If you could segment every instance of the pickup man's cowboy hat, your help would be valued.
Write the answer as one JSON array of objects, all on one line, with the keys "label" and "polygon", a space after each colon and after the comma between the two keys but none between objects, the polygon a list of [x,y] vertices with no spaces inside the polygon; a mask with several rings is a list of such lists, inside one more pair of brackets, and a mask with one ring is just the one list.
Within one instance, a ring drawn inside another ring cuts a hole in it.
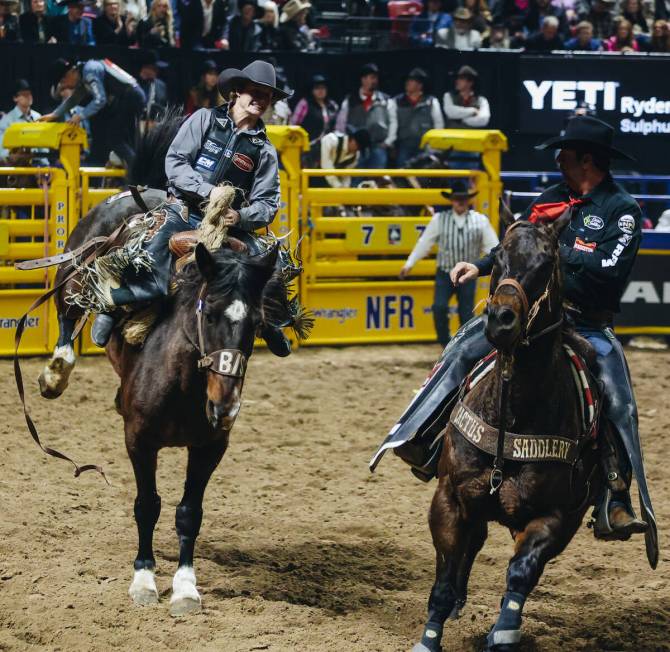
[{"label": "pickup man's cowboy hat", "polygon": [[614,130],[610,125],[592,116],[585,115],[572,118],[567,122],[566,128],[563,134],[549,139],[534,148],[539,150],[554,149],[573,149],[577,147],[589,146],[609,154],[610,158],[624,159],[634,161],[633,157],[612,146]]}]

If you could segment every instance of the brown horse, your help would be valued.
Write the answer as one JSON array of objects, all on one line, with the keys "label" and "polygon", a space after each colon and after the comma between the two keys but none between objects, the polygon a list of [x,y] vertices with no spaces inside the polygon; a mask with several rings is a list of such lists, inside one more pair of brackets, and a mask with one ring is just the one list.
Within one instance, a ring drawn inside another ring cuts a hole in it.
[{"label": "brown horse", "polygon": [[152,547],[153,531],[160,512],[161,501],[157,492],[155,476],[158,450],[170,446],[188,447],[188,463],[184,493],[176,511],[176,525],[180,549],[178,569],[174,577],[170,605],[173,616],[199,610],[200,604],[193,567],[194,544],[201,525],[203,496],[209,480],[227,448],[230,431],[240,408],[246,362],[252,353],[254,337],[263,317],[264,299],[272,284],[282,282],[275,271],[276,247],[257,257],[222,249],[211,253],[202,245],[196,247],[196,262],[189,265],[175,279],[178,289],[164,309],[164,314],[141,348],[129,345],[117,334],[108,346],[108,355],[122,382],[115,403],[124,419],[126,446],[135,474],[137,489],[134,511],[139,537],[139,547],[134,565],[135,573],[129,592],[135,603],[145,604],[159,601],[154,576],[155,562]]},{"label": "brown horse", "polygon": [[[500,485],[492,472],[492,456],[472,444],[453,420],[459,405],[444,433],[444,445],[439,465],[438,484],[430,510],[429,523],[437,555],[436,578],[428,603],[428,620],[420,643],[415,644],[414,652],[440,652],[445,620],[457,617],[466,600],[469,574],[476,556],[487,537],[487,522],[496,521],[509,529],[515,541],[514,554],[508,565],[506,590],[498,619],[487,638],[487,650],[499,652],[515,649],[519,639],[524,601],[538,582],[547,562],[562,552],[576,532],[591,501],[591,489],[599,484],[597,459],[592,440],[582,439],[586,446],[576,445],[578,463],[506,461]],[[522,435],[559,441],[558,436],[575,441],[583,434],[582,411],[569,360],[563,348],[561,275],[558,254],[558,235],[570,220],[569,212],[550,226],[519,222],[509,229],[502,243],[493,271],[486,335],[498,352],[494,369],[462,397],[462,404],[487,424]],[[501,393],[503,381],[509,386],[501,427]],[[474,442],[483,430],[470,430]]]},{"label": "brown horse", "polygon": [[[159,594],[155,581],[155,561],[152,546],[153,532],[160,513],[161,502],[156,485],[157,456],[161,447],[188,447],[187,473],[183,497],[176,510],[176,526],[180,549],[178,569],[174,577],[170,609],[173,616],[199,611],[201,603],[193,568],[194,545],[201,526],[203,496],[210,477],[226,451],[230,432],[241,405],[241,395],[247,362],[252,352],[255,335],[264,320],[290,321],[289,306],[277,301],[287,281],[276,267],[279,246],[275,243],[255,255],[223,248],[210,252],[200,243],[195,250],[195,259],[173,277],[174,292],[160,305],[158,319],[141,347],[129,344],[116,331],[105,350],[121,381],[116,397],[116,408],[124,420],[126,448],[134,470],[137,488],[134,512],[139,538],[138,552],[134,564],[134,577],[128,592],[136,604],[158,603]],[[39,381],[53,399],[65,389],[74,358],[63,375],[63,354],[58,349]],[[62,346],[72,350],[71,336],[75,320],[81,316],[81,309],[63,302],[64,285],[56,298],[60,318]],[[76,241],[100,229],[106,233],[125,210],[121,210],[102,225],[93,221],[79,223]]]}]

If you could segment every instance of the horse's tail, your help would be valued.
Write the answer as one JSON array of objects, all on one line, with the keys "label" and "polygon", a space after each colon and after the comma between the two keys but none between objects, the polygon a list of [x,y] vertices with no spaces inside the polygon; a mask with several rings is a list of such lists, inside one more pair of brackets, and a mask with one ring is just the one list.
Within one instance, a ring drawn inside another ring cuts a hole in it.
[{"label": "horse's tail", "polygon": [[167,182],[165,171],[165,160],[169,147],[173,140],[183,121],[181,106],[169,106],[161,120],[144,133],[138,136],[135,157],[128,172],[127,181],[129,185],[141,185],[152,188],[164,189]]}]

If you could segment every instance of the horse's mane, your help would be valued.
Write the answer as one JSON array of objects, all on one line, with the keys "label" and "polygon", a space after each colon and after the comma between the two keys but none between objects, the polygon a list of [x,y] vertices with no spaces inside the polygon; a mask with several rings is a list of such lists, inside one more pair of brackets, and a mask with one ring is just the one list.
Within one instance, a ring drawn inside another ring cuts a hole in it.
[{"label": "horse's mane", "polygon": [[[208,280],[207,295],[213,298],[230,296],[234,294],[246,303],[252,305],[261,303],[264,288],[273,272],[273,267],[269,266],[267,261],[260,258],[236,252],[226,248],[221,248],[210,252],[216,267],[216,273],[213,279]],[[204,280],[196,263],[191,261],[177,276],[176,280],[179,290],[178,294],[188,303],[195,298]]]},{"label": "horse's mane", "polygon": [[165,160],[167,152],[183,121],[181,107],[171,105],[165,112],[161,120],[145,133],[137,135],[135,156],[127,174],[127,185],[141,185],[152,188],[165,189],[167,182],[165,171]]}]

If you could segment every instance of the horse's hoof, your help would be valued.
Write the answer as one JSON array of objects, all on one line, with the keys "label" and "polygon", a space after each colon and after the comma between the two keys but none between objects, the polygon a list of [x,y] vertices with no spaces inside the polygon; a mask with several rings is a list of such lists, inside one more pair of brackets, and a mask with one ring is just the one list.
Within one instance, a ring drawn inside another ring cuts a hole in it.
[{"label": "horse's hoof", "polygon": [[435,650],[441,651],[442,649],[440,645],[440,647],[433,650],[427,647],[421,642],[420,642],[416,644],[415,644],[411,651],[412,652],[435,652]]},{"label": "horse's hoof", "polygon": [[514,652],[519,649],[518,644],[521,638],[521,630],[505,630],[507,631],[490,632],[486,640],[487,644],[483,651],[484,652]]},{"label": "horse's hoof", "polygon": [[202,608],[200,598],[197,599],[193,597],[179,597],[170,601],[170,616],[177,617],[199,613]]},{"label": "horse's hoof", "polygon": [[134,603],[139,606],[146,606],[156,604],[159,602],[158,592],[147,587],[143,587],[136,590],[128,591]]},{"label": "horse's hoof", "polygon": [[38,379],[41,397],[48,399],[54,399],[59,397],[63,394],[63,389],[57,387],[55,388],[49,385],[45,377],[44,373],[41,373]]},{"label": "horse's hoof", "polygon": [[140,606],[145,606],[159,603],[159,598],[153,571],[148,569],[141,569],[135,571],[134,577],[128,592],[134,603]]}]

